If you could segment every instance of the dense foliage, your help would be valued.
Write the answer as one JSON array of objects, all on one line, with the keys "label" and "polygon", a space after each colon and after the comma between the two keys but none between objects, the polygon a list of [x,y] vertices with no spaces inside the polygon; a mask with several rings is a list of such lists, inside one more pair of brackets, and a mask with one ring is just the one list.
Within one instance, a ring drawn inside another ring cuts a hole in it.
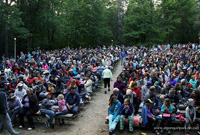
[{"label": "dense foliage", "polygon": [[198,42],[198,38],[200,29],[199,24],[199,4],[198,0],[162,0],[162,3],[156,7],[152,0],[0,0],[0,48],[2,53],[4,53],[8,56],[12,56],[13,52],[13,39],[17,37],[17,51],[23,50],[28,51],[38,47],[49,49],[61,48],[66,46],[75,47],[94,47],[100,45],[111,45],[113,39],[113,44],[137,45],[141,44],[145,45],[171,43],[177,43]]}]

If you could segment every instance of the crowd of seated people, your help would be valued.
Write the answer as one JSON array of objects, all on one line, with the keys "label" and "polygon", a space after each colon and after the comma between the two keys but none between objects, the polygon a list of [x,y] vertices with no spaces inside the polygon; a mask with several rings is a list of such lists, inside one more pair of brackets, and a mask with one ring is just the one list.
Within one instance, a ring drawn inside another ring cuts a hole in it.
[{"label": "crowd of seated people", "polygon": [[[102,74],[106,67],[109,69],[112,69],[119,58],[120,47],[114,47],[104,48],[98,47],[94,49],[75,49],[65,48],[53,51],[35,50],[26,54],[20,51],[20,56],[16,60],[7,58],[3,56],[0,63],[0,86],[4,91],[7,95],[8,99],[8,110],[13,126],[19,126],[19,128],[27,128],[29,131],[34,129],[36,127],[34,121],[33,116],[39,112],[48,118],[45,124],[47,128],[52,128],[55,126],[51,123],[55,117],[59,115],[64,115],[68,113],[77,114],[80,109],[80,105],[86,101],[90,101],[94,90],[99,87],[99,84],[102,80]],[[28,126],[24,122],[24,116],[26,116],[28,121]],[[53,107],[57,105],[57,109]],[[42,118],[38,117],[39,121]]]},{"label": "crowd of seated people", "polygon": [[[192,48],[192,44],[186,44],[187,48],[180,45],[180,47],[161,46],[153,47],[126,47],[122,48],[120,55],[123,67],[122,71],[117,78],[114,84],[114,89],[109,101],[109,134],[113,134],[117,124],[120,120],[120,131],[124,130],[124,121],[127,117],[129,121],[129,131],[133,132],[133,116],[141,116],[141,121],[140,126],[145,129],[148,128],[153,129],[155,134],[163,134],[166,128],[168,135],[172,134],[173,124],[172,124],[174,120],[178,119],[185,123],[185,134],[188,135],[190,131],[188,127],[199,123],[200,113],[199,114],[200,106],[200,70],[199,66],[200,62],[200,52],[198,48]],[[185,114],[179,114],[181,109]],[[196,134],[200,134],[200,130]],[[140,113],[139,110],[143,110]]]}]

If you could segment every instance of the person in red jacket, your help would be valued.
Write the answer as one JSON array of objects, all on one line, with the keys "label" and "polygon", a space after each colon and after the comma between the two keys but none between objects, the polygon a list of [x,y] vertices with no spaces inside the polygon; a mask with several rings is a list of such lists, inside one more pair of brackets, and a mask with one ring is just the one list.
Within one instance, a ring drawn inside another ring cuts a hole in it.
[{"label": "person in red jacket", "polygon": [[140,102],[141,100],[141,92],[140,87],[138,87],[136,82],[134,82],[131,87],[131,91],[135,93],[137,96],[139,100]]},{"label": "person in red jacket", "polygon": [[13,77],[12,80],[11,82],[10,80],[9,89],[10,91],[14,91],[15,90],[18,83],[17,79],[15,78],[17,77]]},{"label": "person in red jacket", "polygon": [[31,73],[27,79],[27,83],[31,82],[29,83],[33,84],[33,82],[34,78],[35,79]]}]

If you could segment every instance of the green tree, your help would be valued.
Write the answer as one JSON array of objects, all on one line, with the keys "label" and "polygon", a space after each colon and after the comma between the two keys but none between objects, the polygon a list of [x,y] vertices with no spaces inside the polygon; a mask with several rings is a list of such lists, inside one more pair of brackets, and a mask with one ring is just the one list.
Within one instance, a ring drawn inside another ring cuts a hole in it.
[{"label": "green tree", "polygon": [[160,30],[161,32],[159,25],[159,16],[158,11],[160,10],[156,10],[154,7],[154,5],[151,0],[130,0],[126,14],[124,18],[124,19],[123,40],[125,44],[129,45],[138,44],[144,44],[148,43],[149,44],[153,43],[157,43],[161,42],[159,36],[160,38]]},{"label": "green tree", "polygon": [[12,51],[13,53],[13,47],[11,47],[11,44],[13,44],[13,42],[9,42],[9,41],[13,41],[14,36],[15,38],[24,39],[28,36],[28,30],[24,28],[24,24],[20,16],[22,14],[19,10],[16,5],[12,5],[12,1],[10,2],[7,0],[6,1],[2,3],[0,10],[1,18],[2,32],[0,36],[5,38],[3,39],[5,45],[4,47],[5,51],[5,55],[8,56],[9,56],[9,51]]}]

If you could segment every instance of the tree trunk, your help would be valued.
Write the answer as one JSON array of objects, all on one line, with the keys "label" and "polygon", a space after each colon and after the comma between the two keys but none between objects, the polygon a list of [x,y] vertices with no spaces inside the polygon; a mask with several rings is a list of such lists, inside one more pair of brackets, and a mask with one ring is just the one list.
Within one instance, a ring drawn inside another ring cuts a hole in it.
[{"label": "tree trunk", "polygon": [[[1,15],[0,13],[0,61],[2,57],[2,26],[1,21],[2,23],[1,19],[2,21]],[[0,0],[0,6],[1,8],[2,1],[3,0]]]},{"label": "tree trunk", "polygon": [[5,54],[7,58],[8,56],[8,33],[6,29],[5,31]]},{"label": "tree trunk", "polygon": [[[8,32],[6,26],[7,28],[7,24],[5,24],[5,54],[7,58],[8,56]],[[8,0],[6,0],[7,5],[8,4]]]}]

